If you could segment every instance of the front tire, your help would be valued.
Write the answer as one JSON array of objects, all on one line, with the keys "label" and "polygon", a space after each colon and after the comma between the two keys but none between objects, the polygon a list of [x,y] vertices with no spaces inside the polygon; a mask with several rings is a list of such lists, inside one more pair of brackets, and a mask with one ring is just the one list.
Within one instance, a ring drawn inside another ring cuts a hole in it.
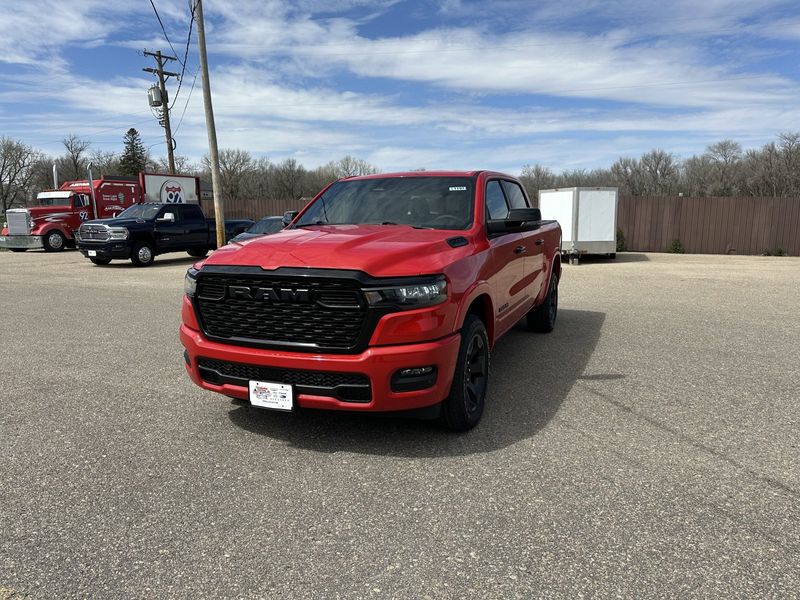
[{"label": "front tire", "polygon": [[529,311],[526,317],[528,326],[530,330],[541,333],[548,333],[553,331],[557,319],[558,301],[558,278],[555,272],[553,272],[550,279],[547,295],[543,303]]},{"label": "front tire", "polygon": [[66,237],[59,231],[55,230],[48,233],[42,237],[42,241],[45,252],[58,252],[63,251],[66,245]]},{"label": "front tire", "polygon": [[474,315],[468,315],[461,330],[461,340],[456,367],[450,392],[442,405],[441,418],[446,427],[453,431],[464,432],[474,427],[480,420],[483,414],[488,385],[490,357],[488,336],[484,322]]},{"label": "front tire", "polygon": [[138,267],[144,267],[152,265],[154,261],[155,255],[153,247],[149,242],[144,242],[135,245],[131,255],[131,260],[134,265]]},{"label": "front tire", "polygon": [[90,258],[90,260],[93,264],[97,265],[102,266],[110,264],[111,260],[112,259],[102,258]]}]

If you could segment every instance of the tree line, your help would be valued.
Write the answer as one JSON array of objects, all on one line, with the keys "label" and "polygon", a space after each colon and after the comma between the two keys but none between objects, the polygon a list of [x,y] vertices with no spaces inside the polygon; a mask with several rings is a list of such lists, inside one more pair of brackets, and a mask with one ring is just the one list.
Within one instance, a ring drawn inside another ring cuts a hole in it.
[{"label": "tree line", "polygon": [[744,150],[738,142],[728,139],[709,145],[703,153],[680,161],[674,154],[656,148],[638,157],[620,157],[609,168],[564,170],[559,174],[539,164],[523,166],[520,176],[530,195],[534,195],[540,189],[581,186],[594,187],[618,187],[621,195],[646,196],[669,196],[681,194],[688,196],[781,196],[800,197],[800,132],[779,133],[778,139],[759,148]]},{"label": "tree line", "polygon": [[[637,157],[620,157],[609,168],[564,170],[559,173],[539,164],[527,164],[522,167],[520,178],[531,196],[535,197],[539,189],[580,186],[618,186],[622,195],[753,196],[800,196],[800,132],[787,132],[760,148],[744,150],[737,141],[723,140],[708,146],[704,153],[682,160],[662,149],[654,149]],[[89,141],[70,135],[63,139],[64,153],[58,156],[48,156],[22,141],[0,136],[0,202],[3,212],[10,207],[27,205],[38,192],[52,187],[52,164],[56,164],[60,181],[85,179],[90,162],[96,178],[106,175],[136,175],[141,171],[168,172],[167,158],[153,158],[144,146],[136,129],[129,129],[123,137],[123,150],[119,152],[92,149]],[[276,163],[266,158],[255,158],[247,150],[227,148],[219,151],[223,198],[234,200],[262,199],[289,200],[312,196],[330,182],[341,177],[377,173],[379,169],[365,161],[349,155],[313,169],[307,169],[292,157]],[[210,168],[207,156],[198,165],[183,156],[175,156],[178,173],[196,175],[210,182]]]}]

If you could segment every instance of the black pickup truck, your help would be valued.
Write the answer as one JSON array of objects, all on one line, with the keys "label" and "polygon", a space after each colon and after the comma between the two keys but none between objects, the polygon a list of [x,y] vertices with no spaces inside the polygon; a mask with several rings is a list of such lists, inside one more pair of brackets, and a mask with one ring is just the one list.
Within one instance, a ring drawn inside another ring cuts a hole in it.
[{"label": "black pickup truck", "polygon": [[[86,221],[80,226],[76,240],[77,246],[81,253],[97,265],[107,265],[114,259],[130,259],[135,266],[148,266],[153,263],[156,255],[173,252],[186,251],[192,256],[201,257],[216,246],[215,220],[205,217],[198,204],[176,204],[144,203],[129,207],[114,218]],[[225,220],[226,241],[254,224],[252,220]]]}]

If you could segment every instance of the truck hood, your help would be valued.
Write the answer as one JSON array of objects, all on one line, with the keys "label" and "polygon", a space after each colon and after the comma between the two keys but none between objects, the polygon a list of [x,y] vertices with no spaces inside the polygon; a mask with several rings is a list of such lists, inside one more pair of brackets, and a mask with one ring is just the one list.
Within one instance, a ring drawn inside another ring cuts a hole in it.
[{"label": "truck hood", "polygon": [[239,243],[232,243],[216,251],[205,261],[204,265],[258,266],[268,271],[282,267],[343,269],[361,271],[375,277],[392,277],[422,275],[438,273],[455,260],[472,252],[470,243],[453,249],[447,242],[448,239],[462,236],[469,239],[468,232],[418,229],[403,225],[332,225],[288,230]]},{"label": "truck hood", "polygon": [[27,209],[33,219],[37,219],[45,217],[59,217],[72,214],[72,210],[70,205],[61,205],[57,206],[31,207]]},{"label": "truck hood", "polygon": [[106,218],[108,219],[97,219],[86,221],[83,224],[102,225],[106,225],[110,227],[119,227],[134,228],[140,227],[146,224],[146,221],[138,219]]}]

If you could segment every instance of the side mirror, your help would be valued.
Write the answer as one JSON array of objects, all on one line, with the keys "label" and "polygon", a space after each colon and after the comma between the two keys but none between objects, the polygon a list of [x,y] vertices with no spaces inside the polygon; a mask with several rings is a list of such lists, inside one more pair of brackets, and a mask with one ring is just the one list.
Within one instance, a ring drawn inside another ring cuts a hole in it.
[{"label": "side mirror", "polygon": [[295,218],[298,215],[299,211],[286,211],[282,218],[282,222],[285,227],[289,225]]},{"label": "side mirror", "polygon": [[164,223],[174,223],[175,221],[175,214],[173,213],[167,212],[162,216],[157,219],[157,222]]},{"label": "side mirror", "polygon": [[491,220],[487,222],[487,231],[488,235],[527,231],[537,229],[541,220],[541,211],[537,208],[517,208],[510,210],[506,218],[501,220]]},{"label": "side mirror", "polygon": [[532,222],[537,222],[542,220],[541,215],[541,210],[537,208],[516,208],[510,210],[508,215],[506,221],[515,223]]}]

